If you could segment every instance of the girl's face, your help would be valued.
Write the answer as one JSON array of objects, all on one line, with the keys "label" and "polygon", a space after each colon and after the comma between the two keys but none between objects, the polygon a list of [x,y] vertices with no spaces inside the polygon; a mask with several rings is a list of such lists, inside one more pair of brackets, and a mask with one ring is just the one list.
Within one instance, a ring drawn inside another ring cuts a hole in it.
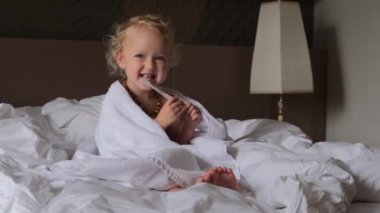
[{"label": "girl's face", "polygon": [[127,30],[127,36],[123,44],[123,48],[118,54],[116,59],[119,66],[124,70],[127,77],[127,84],[133,91],[140,90],[147,91],[151,89],[143,83],[142,78],[149,80],[153,85],[161,85],[166,79],[168,70],[167,69],[167,52],[165,43],[162,36],[158,33],[145,27],[132,27]]}]

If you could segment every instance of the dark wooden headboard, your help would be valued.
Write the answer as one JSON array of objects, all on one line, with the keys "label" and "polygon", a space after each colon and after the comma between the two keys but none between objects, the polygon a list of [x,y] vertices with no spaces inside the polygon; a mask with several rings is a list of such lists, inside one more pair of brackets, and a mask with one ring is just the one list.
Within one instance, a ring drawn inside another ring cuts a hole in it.
[{"label": "dark wooden headboard", "polygon": [[16,39],[0,38],[0,67],[1,71],[0,86],[0,98],[2,102],[8,102],[16,106],[31,105],[40,105],[50,100],[59,96],[70,98],[79,98],[104,93],[108,84],[104,54],[104,48],[102,44],[98,42],[87,42],[48,40]]},{"label": "dark wooden headboard", "polygon": [[[57,97],[64,97],[74,99],[79,99],[96,95],[104,94],[112,81],[107,75],[107,70],[104,56],[105,48],[101,42],[87,41],[44,40],[0,38],[0,102],[5,102],[17,106],[24,106],[29,105],[36,106],[41,105]],[[184,45],[181,48],[181,56],[180,65],[171,71],[166,85],[177,89],[185,94],[198,100],[205,105],[214,116],[226,119],[275,118],[277,97],[272,95],[249,95],[249,80],[252,55],[252,48],[245,47]],[[323,57],[319,53],[312,56],[315,94],[295,95],[284,95],[285,109],[285,120],[300,127],[316,141],[324,140],[325,134],[325,78]]]}]

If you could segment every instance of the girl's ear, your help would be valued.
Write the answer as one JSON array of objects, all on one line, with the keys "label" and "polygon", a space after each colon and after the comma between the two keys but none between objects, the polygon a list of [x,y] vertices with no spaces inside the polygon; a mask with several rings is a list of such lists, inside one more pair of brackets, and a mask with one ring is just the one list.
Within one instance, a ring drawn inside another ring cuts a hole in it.
[{"label": "girl's ear", "polygon": [[125,61],[123,55],[119,52],[117,52],[115,57],[116,59],[116,61],[119,67],[123,69],[125,68]]}]

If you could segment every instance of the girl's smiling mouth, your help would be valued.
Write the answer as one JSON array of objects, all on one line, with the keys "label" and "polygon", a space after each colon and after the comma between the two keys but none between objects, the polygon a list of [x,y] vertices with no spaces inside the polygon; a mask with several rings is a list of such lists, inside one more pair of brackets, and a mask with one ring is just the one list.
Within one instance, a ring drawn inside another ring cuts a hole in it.
[{"label": "girl's smiling mouth", "polygon": [[154,81],[156,79],[156,75],[149,73],[143,73],[139,75],[141,76],[139,77],[141,77],[149,81]]}]

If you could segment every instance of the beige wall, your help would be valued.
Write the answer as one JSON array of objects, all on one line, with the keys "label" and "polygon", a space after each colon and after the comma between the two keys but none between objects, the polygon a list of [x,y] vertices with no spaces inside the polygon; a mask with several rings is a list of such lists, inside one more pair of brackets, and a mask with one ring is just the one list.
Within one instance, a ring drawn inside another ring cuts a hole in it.
[{"label": "beige wall", "polygon": [[321,0],[315,2],[315,15],[314,48],[327,50],[328,55],[327,74],[327,110],[326,139],[330,141],[338,141],[361,142],[368,144],[380,144],[380,40],[380,0]]}]

